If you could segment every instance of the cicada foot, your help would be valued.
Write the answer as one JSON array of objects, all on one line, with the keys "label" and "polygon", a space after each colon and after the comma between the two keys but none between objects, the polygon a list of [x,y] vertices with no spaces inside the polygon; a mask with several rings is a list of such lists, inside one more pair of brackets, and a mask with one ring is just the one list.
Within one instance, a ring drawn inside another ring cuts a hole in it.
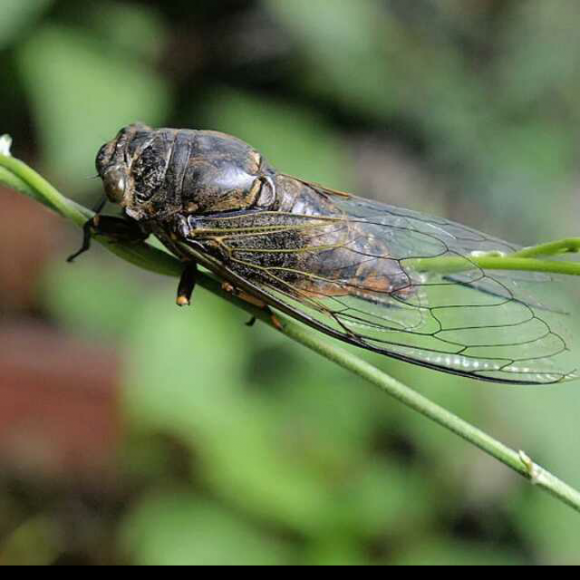
[{"label": "cicada foot", "polygon": [[[271,324],[278,330],[282,331],[284,327],[281,322],[271,310],[267,306],[266,309],[270,317]],[[245,325],[250,328],[254,327],[257,321],[257,317],[253,316]]]},{"label": "cicada foot", "polygon": [[262,310],[267,309],[267,304],[263,301],[244,291],[238,289],[228,282],[222,282],[222,290],[227,293],[232,295]]},{"label": "cicada foot", "polygon": [[283,331],[284,327],[282,323],[274,313],[270,311],[270,320],[275,329],[279,331]]},{"label": "cicada foot", "polygon": [[121,218],[109,216],[101,216],[97,214],[86,222],[83,227],[83,242],[81,248],[67,259],[67,262],[71,263],[81,255],[89,250],[91,246],[91,241],[93,236],[103,236],[108,238],[114,242],[134,243],[143,242],[148,236],[137,222]]},{"label": "cicada foot", "polygon": [[70,263],[74,262],[78,257],[89,250],[91,245],[92,230],[94,217],[86,222],[83,227],[83,240],[81,248],[75,253],[67,258],[67,262]]},{"label": "cicada foot", "polygon": [[189,306],[191,303],[191,299],[196,285],[198,272],[196,263],[193,262],[186,265],[180,279],[177,294],[176,304],[181,307]]},{"label": "cicada foot", "polygon": [[[264,311],[269,315],[272,325],[278,330],[283,330],[283,325],[265,302],[255,297],[248,293],[238,289],[228,282],[222,282],[222,290],[227,293],[233,295],[242,300]],[[245,324],[249,327],[253,327],[257,321],[257,317],[254,316]]]}]

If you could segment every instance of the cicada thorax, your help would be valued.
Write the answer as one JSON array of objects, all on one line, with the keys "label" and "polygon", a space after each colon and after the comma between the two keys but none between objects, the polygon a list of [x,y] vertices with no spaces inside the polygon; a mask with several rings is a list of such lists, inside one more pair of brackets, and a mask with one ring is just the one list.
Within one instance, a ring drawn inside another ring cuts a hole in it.
[{"label": "cicada thorax", "polygon": [[207,131],[163,129],[155,130],[143,125],[133,125],[123,129],[113,141],[103,146],[97,157],[97,169],[104,182],[110,200],[121,205],[129,217],[144,224],[147,229],[147,222],[171,221],[171,216],[178,214],[209,214],[249,209],[259,202],[263,187],[263,179],[271,171],[260,154],[241,140],[220,133]]}]

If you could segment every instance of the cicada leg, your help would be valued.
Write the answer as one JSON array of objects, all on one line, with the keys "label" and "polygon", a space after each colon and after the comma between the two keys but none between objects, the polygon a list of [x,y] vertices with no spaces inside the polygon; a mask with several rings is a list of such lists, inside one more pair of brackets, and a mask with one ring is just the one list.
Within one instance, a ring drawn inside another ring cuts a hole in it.
[{"label": "cicada leg", "polygon": [[101,216],[97,214],[85,223],[83,229],[83,242],[81,248],[74,254],[69,257],[67,261],[70,263],[90,249],[92,236],[99,235],[112,239],[112,241],[134,243],[144,241],[148,236],[137,222],[121,218],[109,216]]},{"label": "cicada leg", "polygon": [[[235,288],[233,285],[228,282],[222,282],[222,290],[227,293],[231,294],[244,301],[260,309],[265,311],[269,314],[272,325],[278,330],[282,330],[283,326],[281,322],[271,310],[269,306],[264,302],[248,293]],[[252,317],[246,326],[253,327],[256,321],[256,317]]]},{"label": "cicada leg", "polygon": [[181,307],[188,306],[191,304],[191,298],[196,285],[198,271],[196,262],[187,263],[181,276],[178,288],[176,304]]}]

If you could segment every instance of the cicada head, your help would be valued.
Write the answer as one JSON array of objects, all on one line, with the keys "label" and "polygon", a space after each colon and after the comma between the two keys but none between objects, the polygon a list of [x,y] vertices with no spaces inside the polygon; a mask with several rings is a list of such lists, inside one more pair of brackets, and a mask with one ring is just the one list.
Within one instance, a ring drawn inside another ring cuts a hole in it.
[{"label": "cicada head", "polygon": [[96,164],[99,175],[103,180],[106,195],[111,202],[121,205],[130,217],[137,220],[161,218],[180,212],[205,214],[248,209],[272,199],[273,191],[272,181],[267,179],[272,170],[257,151],[239,139],[221,133],[205,131],[162,129],[156,130],[144,125],[136,124],[123,128],[114,140],[104,145],[97,155]]},{"label": "cicada head", "polygon": [[[105,192],[109,201],[120,205],[132,217],[138,220],[154,216],[153,200],[164,193],[164,183],[168,156],[171,150],[170,140],[158,138],[157,132],[144,124],[135,124],[123,128],[114,139],[101,147],[96,158],[97,172],[103,181]],[[163,200],[156,199],[158,206],[163,204]]]}]

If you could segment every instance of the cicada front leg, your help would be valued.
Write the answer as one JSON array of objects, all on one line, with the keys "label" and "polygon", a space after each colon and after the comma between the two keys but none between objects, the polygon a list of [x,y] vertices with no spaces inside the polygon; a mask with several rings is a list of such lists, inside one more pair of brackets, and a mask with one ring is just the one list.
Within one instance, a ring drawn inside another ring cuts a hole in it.
[{"label": "cicada front leg", "polygon": [[86,222],[83,228],[83,242],[81,248],[74,254],[69,257],[67,261],[70,263],[81,255],[89,250],[91,246],[91,240],[93,236],[103,236],[108,238],[115,242],[137,243],[145,241],[149,234],[145,232],[137,222],[132,220],[109,216],[102,216],[97,214]]}]

